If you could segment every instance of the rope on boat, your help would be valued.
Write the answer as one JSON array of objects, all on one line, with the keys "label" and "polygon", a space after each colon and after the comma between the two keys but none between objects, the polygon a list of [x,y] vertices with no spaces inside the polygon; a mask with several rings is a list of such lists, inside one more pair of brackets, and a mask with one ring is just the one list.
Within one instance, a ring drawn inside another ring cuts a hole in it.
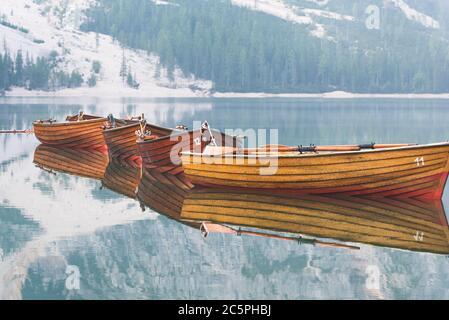
[{"label": "rope on boat", "polygon": [[210,144],[213,146],[218,146],[217,144],[214,136],[207,121],[204,121],[201,126],[202,132],[207,131],[209,131],[208,132],[210,136]]},{"label": "rope on boat", "polygon": [[110,127],[111,128],[115,128],[116,126],[116,121],[112,113],[107,116],[108,123]]},{"label": "rope on boat", "polygon": [[34,132],[34,130],[33,129],[29,129],[21,130],[12,129],[10,130],[0,130],[0,134],[33,134]]},{"label": "rope on boat", "polygon": [[77,120],[78,122],[83,120],[84,114],[85,113],[81,110],[80,109]]},{"label": "rope on boat", "polygon": [[147,124],[145,119],[144,118],[139,121],[140,129],[139,129],[135,131],[136,136],[140,138],[140,139],[144,139],[146,137],[151,135],[151,130],[147,130],[146,128],[146,124]]}]

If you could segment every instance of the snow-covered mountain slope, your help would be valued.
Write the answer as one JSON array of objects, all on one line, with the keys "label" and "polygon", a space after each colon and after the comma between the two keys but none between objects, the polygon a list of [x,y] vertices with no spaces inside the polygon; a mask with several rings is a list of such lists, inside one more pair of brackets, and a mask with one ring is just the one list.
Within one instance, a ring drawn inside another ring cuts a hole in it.
[{"label": "snow-covered mountain slope", "polygon": [[439,29],[440,27],[440,23],[431,17],[414,9],[407,4],[404,0],[389,0],[387,1],[391,3],[400,9],[409,20],[415,21],[427,28]]},{"label": "snow-covered mountain slope", "polygon": [[[326,9],[330,1],[316,0],[295,0],[231,0],[232,4],[252,10],[262,12],[289,22],[299,24],[306,25],[311,28],[311,34],[316,37],[323,38],[334,39],[327,35],[326,24],[319,22],[317,18],[323,18],[336,21],[340,21],[355,22],[360,20],[353,16]],[[375,2],[381,9],[387,4],[392,5],[400,10],[406,18],[428,28],[436,29],[440,28],[440,23],[433,18],[413,8],[403,0],[388,0]]]},{"label": "snow-covered mountain slope", "polygon": [[[216,52],[207,52],[207,47],[212,45],[210,40],[205,48],[194,50],[188,45],[198,47],[196,35],[181,49],[175,28],[160,28],[172,35],[163,41],[166,47],[153,49],[162,56],[126,47],[111,36],[115,36],[131,46],[142,48],[152,47],[147,44],[140,46],[110,30],[101,30],[109,35],[81,31],[80,27],[86,20],[86,10],[95,5],[105,4],[100,0],[3,0],[0,10],[0,53],[6,48],[12,53],[22,50],[33,57],[49,55],[53,51],[57,51],[60,61],[58,67],[68,73],[78,69],[86,82],[91,76],[93,62],[98,61],[101,65],[101,71],[97,78],[97,84],[91,89],[86,83],[82,88],[66,89],[56,92],[30,92],[24,89],[15,89],[6,94],[14,96],[36,95],[122,97],[186,97],[209,96],[214,89],[218,91],[240,91],[234,86],[235,79],[227,81],[225,90],[215,74],[227,74],[221,68],[221,61],[229,60],[228,64],[239,65],[232,50],[241,53],[239,58],[245,61],[246,48],[222,50],[227,47],[226,41],[220,40],[225,31],[215,35],[219,49],[226,54],[213,68],[207,63]],[[341,57],[335,61],[342,65],[342,60],[357,50],[363,50],[366,55],[370,52],[375,56],[382,54],[376,43],[378,35],[364,26],[367,16],[366,9],[369,4],[379,7],[382,23],[387,20],[390,25],[382,24],[384,39],[384,52],[390,50],[402,56],[402,50],[412,51],[408,46],[419,45],[423,42],[407,41],[415,38],[418,31],[425,41],[433,36],[433,31],[440,28],[438,36],[442,42],[449,41],[446,22],[442,18],[449,8],[444,10],[432,5],[432,0],[424,0],[418,3],[414,0],[362,0],[354,1],[316,0],[228,0],[222,2],[250,11],[250,16],[274,17],[279,25],[292,24],[309,32],[311,36],[304,41],[303,51],[318,38],[341,44]],[[196,6],[211,5],[206,1],[201,4],[184,0],[147,0],[150,6],[177,13],[190,10]],[[129,68],[139,84],[139,89],[130,88],[120,76],[123,55]],[[340,83],[331,83],[327,78],[319,83],[327,83],[319,90],[324,92],[336,90],[356,91],[361,89],[350,88]],[[259,86],[255,83],[256,91],[270,92],[275,86],[292,90],[290,84],[282,80],[281,84]],[[179,63],[184,69],[171,65],[175,73],[169,76],[166,68],[162,66],[161,59],[166,64]],[[340,69],[326,65],[332,63],[323,54],[321,67],[331,70]],[[312,86],[308,80],[293,90],[300,92]],[[411,77],[416,77],[417,88],[422,70],[413,70]],[[247,84],[255,81],[253,77],[247,81],[242,91],[254,90]],[[284,75],[295,68],[287,68],[274,77]],[[394,29],[404,30],[403,36],[395,35]],[[209,15],[199,17],[208,25]],[[267,69],[273,68],[272,61],[266,61]],[[259,53],[251,52],[254,56],[247,61],[254,61]],[[435,75],[425,75],[429,79],[438,79]],[[348,71],[347,63],[339,72]],[[278,48],[278,41],[273,41],[272,47]],[[135,35],[129,29],[129,40]],[[156,36],[151,41],[160,42]],[[231,73],[239,74],[238,68]],[[302,65],[298,70],[306,70]],[[317,74],[316,69],[309,74]],[[145,33],[138,36],[146,37]],[[380,68],[378,63],[374,68]],[[156,10],[148,13],[155,14]],[[167,58],[175,55],[174,59]]]},{"label": "snow-covered mountain slope", "polygon": [[245,7],[249,9],[262,12],[296,24],[307,25],[311,27],[311,34],[316,37],[323,38],[327,35],[323,24],[316,22],[313,18],[317,16],[331,19],[353,21],[354,17],[324,10],[306,8],[302,9],[296,6],[289,5],[282,0],[232,0],[232,3],[237,6]]},{"label": "snow-covered mountain slope", "polygon": [[[25,31],[0,25],[0,40],[4,42],[9,51],[13,53],[19,49],[33,57],[44,56],[55,50],[62,59],[61,69],[67,72],[78,70],[87,81],[91,73],[93,60],[101,63],[101,71],[95,88],[64,89],[56,94],[64,95],[127,96],[161,97],[166,96],[195,96],[207,94],[213,84],[209,81],[197,80],[191,76],[187,78],[179,68],[175,70],[173,79],[169,80],[166,70],[159,65],[159,56],[142,51],[124,48],[109,36],[82,32],[78,29],[84,18],[83,11],[96,1],[90,0],[49,0],[36,3],[31,0],[3,0],[0,9],[1,19]],[[126,63],[140,85],[139,89],[129,88],[120,77],[120,71],[123,54],[126,59]],[[25,90],[14,90],[10,95],[26,95]],[[167,4],[160,0],[158,4]],[[42,92],[42,96],[50,94]],[[0,50],[5,50],[3,44]],[[33,91],[32,95],[38,94]]]}]

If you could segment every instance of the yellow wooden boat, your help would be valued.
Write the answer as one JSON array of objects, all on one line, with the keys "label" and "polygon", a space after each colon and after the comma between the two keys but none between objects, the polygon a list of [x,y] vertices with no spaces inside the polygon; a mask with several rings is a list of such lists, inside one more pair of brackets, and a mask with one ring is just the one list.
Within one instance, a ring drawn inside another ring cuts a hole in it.
[{"label": "yellow wooden boat", "polygon": [[321,194],[344,193],[351,195],[366,195],[384,197],[421,198],[428,199],[441,199],[449,171],[449,142],[424,145],[383,145],[351,146],[303,147],[275,147],[251,149],[218,148],[206,153],[183,152],[181,158],[185,175],[196,185],[272,190],[272,192],[293,192],[299,194]]}]

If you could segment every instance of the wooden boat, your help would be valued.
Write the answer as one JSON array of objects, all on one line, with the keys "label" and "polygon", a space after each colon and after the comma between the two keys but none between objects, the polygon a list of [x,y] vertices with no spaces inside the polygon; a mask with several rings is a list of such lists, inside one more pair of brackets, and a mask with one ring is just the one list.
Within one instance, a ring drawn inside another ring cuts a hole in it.
[{"label": "wooden boat", "polygon": [[176,131],[169,135],[161,137],[150,135],[143,135],[137,138],[137,142],[139,153],[142,159],[142,166],[148,169],[155,169],[164,172],[175,174],[182,172],[181,161],[179,155],[181,151],[189,150],[198,152],[202,152],[208,144],[213,144],[219,146],[227,146],[236,147],[239,143],[239,138],[226,135],[217,130],[210,129],[208,123],[204,122],[201,129],[188,131]]},{"label": "wooden boat", "polygon": [[[295,239],[301,242],[305,236],[310,236],[354,243],[358,243],[409,250],[445,254],[449,254],[449,229],[442,202],[411,199],[376,198],[339,195],[275,195],[248,190],[244,191],[233,191],[222,189],[203,189],[194,188],[184,200],[180,219],[192,222],[204,223],[203,227],[206,231],[254,235],[283,239]],[[297,236],[289,236],[284,233],[291,233]],[[218,224],[227,228],[217,228]],[[314,244],[323,244],[321,240]]]},{"label": "wooden boat", "polygon": [[76,150],[69,148],[62,148],[44,145],[39,145],[36,149],[34,155],[34,163],[41,169],[52,172],[60,172],[83,177],[100,180],[103,179],[109,161],[107,153],[103,151],[82,149]]},{"label": "wooden boat", "polygon": [[248,188],[287,192],[293,192],[299,194],[317,194],[346,193],[350,195],[364,195],[388,197],[416,197],[428,199],[441,199],[449,171],[449,142],[425,145],[380,145],[358,146],[303,147],[276,147],[276,149],[244,149],[222,148],[208,154],[182,152],[182,164],[186,175],[195,185],[216,186],[235,188]]},{"label": "wooden boat", "polygon": [[141,160],[136,140],[136,134],[141,135],[137,132],[147,133],[154,138],[157,138],[170,135],[176,129],[166,128],[147,123],[140,120],[132,121],[132,120],[127,123],[116,122],[115,126],[104,130],[103,133],[106,144],[108,146],[109,154],[111,158],[119,159],[120,161],[133,162],[140,166]]},{"label": "wooden boat", "polygon": [[103,128],[107,123],[107,119],[102,117],[86,115],[81,112],[79,115],[72,116],[68,116],[65,122],[58,122],[51,120],[40,120],[33,122],[33,130],[38,140],[43,144],[69,148],[105,148],[105,142],[103,136]]},{"label": "wooden boat", "polygon": [[102,180],[102,185],[107,188],[115,192],[130,198],[135,199],[138,185],[140,181],[141,176],[141,172],[140,168],[133,166],[127,164],[116,159],[110,159],[110,161],[105,172],[104,176]]}]

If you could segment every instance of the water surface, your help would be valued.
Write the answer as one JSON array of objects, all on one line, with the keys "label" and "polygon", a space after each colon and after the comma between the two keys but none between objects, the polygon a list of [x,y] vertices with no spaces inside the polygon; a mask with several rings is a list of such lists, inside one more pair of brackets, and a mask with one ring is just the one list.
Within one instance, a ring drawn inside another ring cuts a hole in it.
[{"label": "water surface", "polygon": [[[135,299],[235,299],[312,299],[385,298],[389,299],[434,298],[449,298],[449,260],[443,255],[410,251],[357,243],[361,250],[349,250],[300,244],[296,242],[245,235],[212,234],[204,240],[200,231],[150,210],[142,211],[137,201],[103,187],[101,181],[60,173],[50,173],[37,168],[33,162],[34,152],[39,143],[33,135],[0,135],[0,297],[31,299]],[[191,127],[193,122],[207,120],[216,129],[279,129],[279,143],[295,145],[371,143],[429,143],[449,140],[449,110],[445,101],[421,100],[310,100],[284,99],[173,99],[112,101],[89,99],[1,99],[0,104],[0,129],[28,129],[34,119],[62,119],[81,110],[90,114],[113,114],[119,117],[144,113],[148,120],[166,126],[184,124]],[[81,274],[80,289],[71,290],[66,287],[67,266],[76,266]],[[366,283],[373,266],[380,272],[380,288],[374,290]],[[446,194],[442,203],[448,205]]]}]

